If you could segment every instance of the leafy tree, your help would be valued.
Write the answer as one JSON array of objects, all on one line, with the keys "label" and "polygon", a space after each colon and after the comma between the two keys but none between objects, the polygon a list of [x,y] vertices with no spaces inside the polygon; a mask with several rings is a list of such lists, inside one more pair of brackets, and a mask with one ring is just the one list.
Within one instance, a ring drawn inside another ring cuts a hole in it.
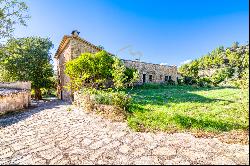
[{"label": "leafy tree", "polygon": [[66,67],[65,72],[70,78],[70,84],[69,88],[70,88],[74,91],[79,90],[82,86],[96,88],[102,88],[108,85],[104,85],[112,79],[112,74],[110,69],[112,69],[112,65],[114,62],[113,58],[106,52],[102,51],[95,54],[87,53],[81,54],[79,57],[72,60],[66,63]]},{"label": "leafy tree", "polygon": [[192,61],[188,67],[188,69],[189,75],[195,78],[199,77],[198,76],[199,66],[199,61],[197,60],[193,60],[195,61]]},{"label": "leafy tree", "polygon": [[104,47],[102,45],[98,45],[97,47],[103,50],[104,50]]},{"label": "leafy tree", "polygon": [[[249,70],[249,44],[245,45],[239,46],[239,43],[235,42],[230,48],[224,49],[224,47],[219,47],[215,49],[210,53],[187,64],[181,66],[178,70],[182,75],[186,84],[192,84],[197,83],[201,85],[205,85],[211,83],[214,85],[218,85],[220,83],[224,81],[230,80],[237,79],[247,80],[245,76],[245,70]],[[206,76],[205,74],[202,75],[198,73],[206,73],[205,71],[211,70],[216,72],[211,75]],[[210,77],[209,80],[208,82],[208,76]]]},{"label": "leafy tree", "polygon": [[[126,74],[127,69],[118,57],[114,57],[105,52],[106,51],[101,51],[94,54],[90,53],[86,53],[82,54],[78,57],[66,63],[66,67],[65,72],[70,78],[70,82],[68,86],[67,86],[69,90],[76,91],[83,87],[99,89],[104,89],[112,87],[119,89],[123,87],[128,80],[128,76]],[[133,73],[133,76],[131,80],[132,82],[137,75]]]},{"label": "leafy tree", "polygon": [[51,78],[53,75],[53,67],[51,63],[50,64],[51,59],[51,55],[50,50],[53,46],[52,42],[48,38],[32,37],[23,38],[15,39],[13,38],[7,41],[4,48],[4,57],[0,64],[1,68],[3,68],[6,72],[4,78],[11,80],[18,81],[16,80],[23,81],[31,81],[33,90],[35,91],[35,99],[42,99],[41,92],[40,88],[49,88],[54,84]]},{"label": "leafy tree", "polygon": [[125,74],[126,68],[122,62],[121,60],[116,57],[114,57],[114,63],[112,65],[112,69],[113,67],[112,73],[114,84],[114,86],[118,89],[122,88],[123,86],[124,88],[124,83],[127,78],[127,76]]},{"label": "leafy tree", "polygon": [[26,4],[24,2],[16,0],[0,0],[0,38],[4,38],[9,37],[11,36],[14,30],[15,25],[19,24],[25,26],[26,26],[26,21],[29,17],[28,13],[27,15],[28,8]]},{"label": "leafy tree", "polygon": [[222,69],[218,69],[217,72],[216,72],[212,75],[211,82],[212,82],[214,86],[216,86],[220,83],[224,81],[225,79],[230,77],[231,75],[232,77],[232,73],[231,68],[220,68]]},{"label": "leafy tree", "polygon": [[248,49],[244,55],[243,62],[242,61],[243,68],[249,68],[249,51]]},{"label": "leafy tree", "polygon": [[126,69],[124,73],[126,77],[126,79],[124,83],[128,85],[125,86],[133,86],[133,83],[137,82],[139,79],[139,74],[138,70],[134,68],[130,68],[126,67]]},{"label": "leafy tree", "polygon": [[232,47],[233,49],[237,49],[239,46],[239,42],[235,41],[237,42],[233,42]]},{"label": "leafy tree", "polygon": [[240,78],[241,78],[243,72],[246,67],[247,69],[249,62],[250,61],[246,59],[249,57],[249,53],[241,54],[240,53],[235,51],[230,51],[228,48],[226,51],[226,55],[229,61],[230,66],[233,68],[235,68],[239,79]]}]

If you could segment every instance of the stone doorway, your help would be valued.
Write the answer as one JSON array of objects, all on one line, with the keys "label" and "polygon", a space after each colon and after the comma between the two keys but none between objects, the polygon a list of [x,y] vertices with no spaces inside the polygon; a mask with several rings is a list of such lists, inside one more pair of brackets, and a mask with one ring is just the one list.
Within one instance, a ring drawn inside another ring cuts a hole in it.
[{"label": "stone doorway", "polygon": [[143,74],[143,83],[147,82],[146,81],[146,74]]}]

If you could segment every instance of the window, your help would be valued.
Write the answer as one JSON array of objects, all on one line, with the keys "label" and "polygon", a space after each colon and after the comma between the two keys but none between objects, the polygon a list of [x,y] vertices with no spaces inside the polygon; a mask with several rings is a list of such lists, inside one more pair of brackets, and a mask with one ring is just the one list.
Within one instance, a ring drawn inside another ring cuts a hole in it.
[{"label": "window", "polygon": [[152,82],[152,75],[149,75],[149,81]]},{"label": "window", "polygon": [[169,76],[169,80],[171,80],[171,76]]},{"label": "window", "polygon": [[168,81],[168,76],[165,76],[165,81]]},{"label": "window", "polygon": [[162,75],[160,75],[160,80],[162,80]]}]

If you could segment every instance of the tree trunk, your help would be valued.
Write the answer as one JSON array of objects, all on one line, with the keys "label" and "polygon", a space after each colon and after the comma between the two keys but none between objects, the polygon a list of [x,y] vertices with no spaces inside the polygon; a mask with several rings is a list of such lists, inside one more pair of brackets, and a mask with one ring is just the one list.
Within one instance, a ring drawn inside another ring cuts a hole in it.
[{"label": "tree trunk", "polygon": [[42,98],[42,96],[40,88],[35,88],[35,99],[37,100],[41,100]]}]

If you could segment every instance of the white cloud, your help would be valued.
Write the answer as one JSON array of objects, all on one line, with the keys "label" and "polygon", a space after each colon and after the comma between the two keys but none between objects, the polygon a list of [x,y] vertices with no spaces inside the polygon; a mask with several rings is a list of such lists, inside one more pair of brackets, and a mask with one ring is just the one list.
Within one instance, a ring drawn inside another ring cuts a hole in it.
[{"label": "white cloud", "polygon": [[186,60],[180,63],[180,65],[183,65],[191,62],[193,60],[189,59],[187,60]]},{"label": "white cloud", "polygon": [[169,65],[166,63],[160,63],[160,65]]}]

